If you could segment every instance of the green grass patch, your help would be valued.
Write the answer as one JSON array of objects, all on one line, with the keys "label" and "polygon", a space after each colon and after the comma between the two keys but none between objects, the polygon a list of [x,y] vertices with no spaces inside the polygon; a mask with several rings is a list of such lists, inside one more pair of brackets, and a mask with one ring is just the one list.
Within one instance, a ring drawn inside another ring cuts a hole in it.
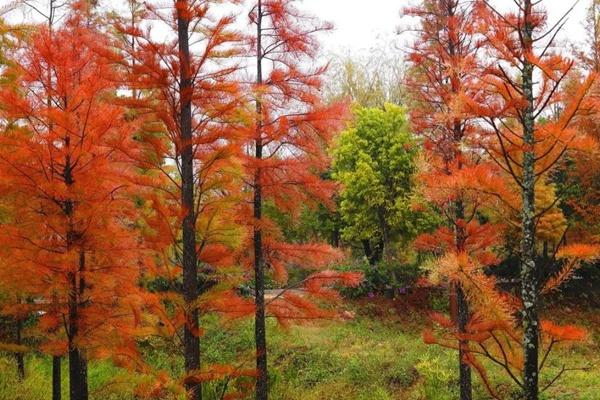
[{"label": "green grass patch", "polygon": [[[421,338],[421,329],[426,320],[424,316],[414,315],[407,319],[386,311],[383,318],[362,315],[351,321],[322,323],[284,329],[270,322],[268,328],[271,398],[275,400],[453,400],[457,398],[457,356],[455,352],[424,344]],[[557,350],[550,362],[546,379],[565,365],[572,367],[590,367],[585,371],[568,372],[560,382],[544,394],[546,400],[597,400],[600,389],[600,349],[597,341],[599,336],[593,324],[587,324],[593,331],[589,344]],[[207,335],[202,339],[203,360],[208,363],[242,365],[246,368],[253,368],[253,332],[251,320],[223,324],[212,318],[203,320]],[[31,355],[27,359],[27,378],[22,382],[17,380],[14,358],[4,354],[0,359],[0,400],[42,400],[51,398],[51,358]],[[134,386],[142,377],[116,367],[110,361],[90,362],[89,373],[91,400],[137,400],[133,394]],[[142,348],[148,360],[158,369],[168,370],[176,376],[182,372],[182,361],[175,350],[160,342],[144,342]],[[509,400],[514,387],[501,370],[490,366],[489,378]],[[218,382],[205,387],[205,399],[215,400],[220,387]],[[489,397],[475,376],[474,398],[484,400]],[[68,399],[68,378],[67,363],[63,360],[63,398]]]}]

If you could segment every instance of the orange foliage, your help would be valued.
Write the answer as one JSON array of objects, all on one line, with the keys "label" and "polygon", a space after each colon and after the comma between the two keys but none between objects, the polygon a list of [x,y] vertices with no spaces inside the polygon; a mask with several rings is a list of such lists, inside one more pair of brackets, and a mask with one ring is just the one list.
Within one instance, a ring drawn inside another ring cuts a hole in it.
[{"label": "orange foliage", "polygon": [[[250,89],[250,95],[257,108],[243,132],[243,142],[248,150],[242,155],[242,165],[245,183],[252,189],[243,195],[239,211],[239,221],[247,230],[238,256],[241,263],[250,269],[255,264],[254,245],[257,231],[261,234],[261,259],[275,280],[282,284],[287,283],[289,267],[320,271],[299,284],[303,287],[296,287],[267,305],[267,310],[279,320],[319,318],[329,314],[321,311],[308,297],[313,297],[338,299],[333,285],[354,284],[360,277],[356,274],[337,274],[323,270],[343,258],[340,251],[322,243],[286,243],[279,227],[263,213],[256,219],[256,209],[268,203],[273,204],[280,211],[298,217],[303,208],[321,204],[331,207],[335,184],[319,177],[329,166],[330,161],[327,150],[333,136],[341,129],[348,118],[347,104],[340,102],[326,104],[321,97],[322,77],[327,68],[309,65],[319,51],[315,33],[332,27],[304,14],[291,2],[286,0],[263,1],[260,9],[255,6],[249,16],[251,24],[256,24],[259,19],[263,30],[250,38],[249,47],[261,65],[268,60],[269,68],[262,71],[256,82]],[[255,54],[258,39],[260,34],[261,45],[259,53]],[[306,294],[300,297],[295,294],[299,288]],[[258,190],[261,199],[253,198]]]},{"label": "orange foliage", "polygon": [[[485,369],[477,358],[486,357],[501,366],[519,387],[523,385],[519,375],[524,365],[521,343],[522,333],[516,327],[516,316],[525,306],[519,299],[501,291],[486,269],[500,262],[495,252],[503,245],[504,235],[514,235],[520,225],[523,152],[533,151],[535,155],[536,200],[534,217],[538,238],[556,249],[554,263],[563,263],[560,271],[542,282],[543,291],[548,292],[567,280],[582,263],[597,258],[597,246],[577,245],[560,249],[567,226],[549,176],[563,156],[592,152],[598,146],[589,136],[580,134],[572,123],[582,111],[586,96],[596,79],[596,73],[591,73],[581,79],[568,97],[563,97],[557,89],[574,64],[549,48],[538,54],[518,43],[523,15],[515,13],[499,14],[485,1],[468,2],[446,0],[441,1],[423,1],[420,6],[409,8],[406,13],[419,19],[418,35],[410,54],[411,67],[407,80],[413,99],[411,117],[415,131],[425,138],[425,165],[420,175],[422,197],[440,210],[448,224],[418,238],[415,243],[418,249],[433,253],[437,258],[430,262],[430,279],[435,283],[461,288],[468,300],[471,315],[466,327],[460,327],[458,322],[436,314],[432,318],[440,327],[442,335],[437,338],[431,330],[424,333],[425,341],[461,351],[465,362],[474,368],[492,395],[496,397]],[[535,141],[532,148],[525,146],[521,129],[522,110],[529,104],[521,87],[522,67],[524,61],[530,62],[539,73],[534,102],[535,119],[551,108],[561,104],[561,113],[536,124]],[[556,334],[563,333],[572,340],[578,340],[578,328],[562,330],[545,323],[548,330],[543,334],[552,340]],[[546,13],[539,10],[529,17],[535,31],[541,30],[546,21]],[[502,226],[489,223],[490,219],[502,222]],[[483,46],[487,57],[478,56]]]},{"label": "orange foliage", "polygon": [[554,341],[558,342],[567,341],[573,342],[574,341],[584,341],[588,336],[588,332],[583,328],[571,325],[561,326],[556,324],[551,321],[545,320],[540,321],[541,327],[542,332],[549,338]]},{"label": "orange foliage", "polygon": [[[168,7],[156,2],[145,2],[140,12],[142,18],[115,22],[119,32],[130,39],[121,49],[129,96],[120,100],[131,109],[131,117],[141,126],[136,133],[137,146],[120,149],[141,173],[131,179],[139,189],[142,214],[139,223],[144,234],[145,243],[153,256],[153,262],[146,266],[144,277],[148,280],[158,277],[166,280],[168,288],[145,296],[146,310],[150,312],[152,321],[148,334],[157,334],[184,347],[187,359],[193,358],[192,364],[198,364],[200,357],[193,354],[204,331],[198,324],[198,316],[213,313],[229,318],[237,318],[251,314],[254,308],[248,299],[241,298],[233,288],[240,284],[243,276],[236,266],[235,249],[240,243],[241,229],[237,226],[235,205],[240,197],[240,132],[244,119],[244,100],[239,83],[234,76],[240,68],[234,63],[226,61],[240,55],[243,37],[233,28],[234,16],[220,14],[218,2],[172,1]],[[168,381],[175,386],[184,384],[188,390],[200,390],[191,379]],[[187,52],[178,29],[184,29],[190,40]],[[188,374],[197,367],[186,364]],[[148,29],[143,19],[153,20]],[[153,28],[162,31],[159,36]]]},{"label": "orange foliage", "polygon": [[3,261],[0,278],[17,286],[35,301],[29,305],[30,311],[41,313],[39,327],[50,336],[41,349],[57,356],[67,351],[81,353],[85,359],[121,344],[134,335],[134,310],[142,306],[136,281],[139,274],[139,260],[143,257],[133,225],[137,217],[133,201],[134,189],[128,182],[134,171],[116,149],[125,146],[135,147],[131,138],[137,127],[126,119],[126,109],[114,103],[120,81],[114,67],[118,59],[106,37],[83,19],[85,15],[71,14],[65,26],[51,33],[41,27],[20,50],[14,64],[3,73],[16,77],[14,83],[0,89],[1,118],[10,122],[0,139],[0,156],[1,192],[10,215],[0,232]]}]

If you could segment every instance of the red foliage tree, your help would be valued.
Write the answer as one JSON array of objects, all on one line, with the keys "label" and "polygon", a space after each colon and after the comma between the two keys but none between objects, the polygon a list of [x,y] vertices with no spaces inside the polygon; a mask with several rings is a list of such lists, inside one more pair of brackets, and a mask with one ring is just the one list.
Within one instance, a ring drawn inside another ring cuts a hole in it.
[{"label": "red foliage tree", "polygon": [[[519,14],[502,15],[485,2],[474,3],[449,0],[425,2],[421,8],[409,10],[410,14],[422,17],[421,37],[411,55],[415,67],[409,83],[415,86],[418,100],[413,113],[416,130],[427,134],[426,146],[429,162],[423,177],[426,197],[439,207],[450,222],[451,229],[444,227],[432,235],[424,235],[416,242],[421,247],[444,255],[433,264],[433,276],[459,284],[471,306],[471,316],[464,317],[458,326],[439,315],[434,318],[446,332],[440,339],[426,332],[426,340],[459,350],[462,361],[476,370],[492,393],[496,396],[478,356],[483,356],[502,366],[529,398],[537,394],[537,377],[544,366],[533,359],[532,347],[537,351],[532,332],[537,326],[537,298],[564,282],[585,259],[594,258],[595,246],[580,246],[566,253],[560,251],[560,240],[556,241],[553,255],[546,260],[555,272],[542,274],[522,268],[522,288],[521,300],[497,290],[495,279],[484,270],[498,261],[492,250],[501,244],[503,227],[478,223],[478,214],[488,217],[504,213],[507,223],[524,231],[521,237],[529,237],[521,254],[525,264],[534,262],[533,238],[545,239],[558,220],[554,192],[548,182],[548,174],[566,152],[583,148],[582,143],[590,143],[569,128],[570,121],[577,112],[593,76],[580,85],[560,118],[533,128],[537,118],[550,107],[562,100],[557,89],[570,69],[570,63],[544,47],[536,57],[532,43],[532,32],[541,30],[546,18],[542,11],[533,12],[531,2],[524,1]],[[531,78],[533,68],[538,68],[543,81],[537,102],[529,102],[535,86]],[[482,47],[497,58],[482,71],[476,51]],[[525,309],[525,331],[515,328],[515,315]],[[545,359],[556,342],[545,330],[541,335],[544,341],[549,338]],[[535,45],[549,36],[551,43],[555,32],[552,28],[549,35],[540,34]],[[527,345],[520,351],[511,350],[521,341]],[[524,143],[532,137],[536,137],[529,148]],[[540,198],[534,203],[532,191]],[[532,170],[532,158],[538,165]],[[528,221],[517,221],[521,215]],[[489,123],[489,131],[481,121]],[[558,340],[569,340],[568,335]]]},{"label": "red foliage tree", "polygon": [[[145,8],[133,7],[131,19],[117,24],[121,34],[129,38],[122,48],[129,77],[125,83],[133,95],[125,103],[134,110],[132,117],[144,123],[137,135],[139,143],[137,148],[122,150],[142,172],[134,181],[143,191],[143,206],[147,211],[144,223],[147,229],[146,241],[160,260],[156,273],[170,281],[168,290],[149,300],[152,310],[162,321],[161,334],[178,338],[181,327],[186,376],[183,380],[190,399],[200,399],[202,395],[201,380],[212,375],[200,362],[199,312],[226,311],[237,314],[249,313],[253,308],[242,301],[230,290],[218,296],[207,291],[219,279],[217,268],[231,266],[235,232],[232,201],[239,190],[233,178],[240,173],[236,161],[239,151],[239,142],[236,137],[241,119],[241,93],[232,75],[239,69],[231,59],[239,54],[241,39],[232,29],[233,17],[217,11],[222,2],[175,0],[167,7],[147,3]],[[174,314],[166,310],[165,304],[175,306]],[[182,290],[178,286],[178,281],[182,276]],[[162,31],[160,37],[153,29]]]},{"label": "red foliage tree", "polygon": [[[452,286],[451,301],[457,332],[464,332],[470,318],[466,290],[473,289],[472,281],[483,277],[482,269],[498,261],[489,250],[500,238],[492,232],[498,228],[479,224],[478,217],[488,197],[481,190],[480,180],[494,181],[494,167],[488,162],[483,161],[472,145],[478,134],[477,116],[470,111],[464,98],[480,98],[479,91],[475,83],[478,69],[479,43],[476,37],[472,2],[455,0],[424,0],[420,6],[406,9],[405,14],[419,19],[418,37],[410,52],[411,69],[408,75],[407,84],[413,96],[411,119],[414,131],[425,137],[427,167],[421,175],[422,189],[425,199],[433,203],[448,221],[434,233],[425,235],[417,239],[417,246],[424,250],[433,251],[445,258],[471,258],[477,262],[478,268],[460,271],[442,268],[442,261],[434,269],[434,273]],[[467,344],[462,341],[459,346],[460,399],[472,399],[470,367],[466,358]],[[470,292],[471,297],[477,294]]]},{"label": "red foliage tree", "polygon": [[[574,236],[578,240],[587,239],[597,240],[600,226],[600,160],[594,152],[579,152],[576,157],[569,157],[564,163],[569,164],[574,164],[576,168],[561,168],[566,172],[567,182],[564,186],[576,188],[577,195],[565,200],[574,213],[569,220],[571,227],[568,238],[572,241]],[[600,73],[600,2],[596,0],[590,0],[584,25],[586,32],[585,42],[583,46],[577,48],[576,57],[576,64],[577,72],[573,74],[565,85],[562,96],[566,98],[576,95],[578,89],[584,82],[590,72]],[[600,125],[598,121],[598,116],[600,93],[600,83],[596,80],[590,89],[590,93],[581,108],[581,112],[575,117],[573,126],[579,131],[578,135],[593,138],[596,142],[600,141]]]},{"label": "red foliage tree", "polygon": [[16,76],[14,84],[0,91],[3,117],[10,121],[0,143],[0,159],[3,193],[10,202],[10,216],[2,230],[2,246],[8,253],[4,273],[37,300],[32,310],[44,312],[39,325],[51,331],[62,329],[63,333],[44,347],[51,354],[69,353],[70,399],[88,399],[87,376],[87,359],[100,353],[103,347],[116,346],[129,336],[135,324],[130,310],[137,302],[137,242],[130,226],[134,217],[128,176],[133,172],[114,149],[128,145],[135,128],[125,120],[126,109],[113,104],[119,82],[114,67],[116,61],[107,38],[81,19],[87,14],[84,6],[73,13],[64,27],[51,33],[43,27],[15,56],[14,65],[4,73]]},{"label": "red foliage tree", "polygon": [[319,202],[330,205],[334,186],[320,178],[319,174],[327,168],[329,160],[325,152],[330,139],[342,125],[346,117],[346,106],[342,103],[324,104],[320,95],[321,79],[326,67],[305,68],[315,57],[319,47],[314,34],[331,27],[297,10],[292,0],[257,0],[250,14],[250,22],[255,28],[251,43],[252,55],[256,62],[255,76],[257,81],[252,87],[252,95],[255,105],[255,112],[245,138],[247,149],[243,162],[245,182],[251,190],[241,213],[242,221],[248,228],[248,235],[243,245],[243,257],[254,272],[255,300],[255,329],[257,368],[256,398],[262,400],[268,397],[267,368],[266,318],[269,313],[281,320],[315,318],[325,315],[308,297],[326,298],[335,294],[328,288],[335,284],[356,284],[361,278],[355,274],[346,274],[322,271],[295,285],[297,290],[287,290],[265,302],[265,271],[269,267],[277,281],[285,282],[287,278],[286,266],[294,264],[308,268],[322,269],[340,257],[339,252],[324,244],[284,244],[281,231],[264,212],[264,204],[271,204],[280,210],[297,216],[303,205]]},{"label": "red foliage tree", "polygon": [[[523,376],[525,364],[525,349],[521,346],[525,332],[518,325],[513,317],[521,313],[524,307],[521,299],[509,295],[495,289],[495,280],[491,277],[474,276],[473,283],[478,291],[482,290],[489,295],[481,302],[473,301],[475,311],[462,332],[458,331],[452,321],[440,314],[433,314],[433,319],[442,331],[436,335],[428,328],[424,333],[425,343],[435,344],[458,351],[461,343],[464,349],[464,360],[470,364],[480,377],[485,387],[494,399],[504,399],[508,393],[499,393],[494,386],[487,369],[480,360],[484,359],[503,370],[516,386],[519,391],[525,391],[525,380]],[[549,376],[539,392],[545,392],[567,372],[588,369],[585,367],[570,367],[565,364],[557,371],[550,373],[548,360],[552,351],[562,345],[568,345],[574,342],[586,342],[588,335],[585,329],[572,325],[560,326],[549,320],[540,320],[540,336],[538,345],[541,357],[537,368],[538,374]],[[572,245],[563,247],[554,257],[561,267],[557,273],[545,279],[539,294],[546,294],[557,289],[572,276],[573,272],[584,262],[589,262],[597,259],[599,252],[598,246],[588,245]],[[472,271],[472,266],[467,258],[463,256],[462,260],[448,259],[443,260],[442,267],[454,274]]]},{"label": "red foliage tree", "polygon": [[[548,25],[546,12],[541,2],[522,0],[516,2],[517,10],[502,14],[486,0],[476,2],[477,25],[489,58],[481,72],[481,91],[486,94],[486,98],[469,101],[471,110],[486,123],[486,130],[482,134],[482,149],[504,173],[513,191],[513,196],[502,196],[517,213],[519,220],[516,225],[520,233],[520,301],[523,331],[519,337],[522,341],[523,361],[522,389],[526,400],[538,399],[541,364],[539,360],[539,340],[541,336],[539,316],[540,301],[544,293],[570,275],[569,271],[582,260],[592,256],[589,249],[567,258],[574,260],[564,262],[557,258],[563,242],[558,239],[551,250],[545,241],[542,250],[536,242],[543,242],[541,228],[560,200],[559,196],[546,207],[538,208],[545,189],[551,182],[551,175],[567,154],[574,154],[594,146],[593,142],[574,129],[573,121],[580,112],[588,92],[596,77],[595,73],[590,73],[568,100],[562,96],[561,86],[572,70],[574,63],[555,50],[555,39],[568,13],[552,25]],[[550,111],[560,105],[561,112],[555,115]]]}]

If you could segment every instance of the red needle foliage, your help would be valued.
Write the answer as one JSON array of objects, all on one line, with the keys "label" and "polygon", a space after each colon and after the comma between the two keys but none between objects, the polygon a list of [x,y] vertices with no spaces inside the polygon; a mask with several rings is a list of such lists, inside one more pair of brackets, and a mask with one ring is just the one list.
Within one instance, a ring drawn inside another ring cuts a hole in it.
[{"label": "red needle foliage", "polygon": [[[578,152],[575,157],[570,157],[568,161],[573,163],[576,167],[571,170],[564,168],[568,173],[568,183],[574,187],[584,189],[578,191],[577,197],[568,199],[568,205],[578,217],[571,219],[572,228],[569,235],[571,240],[598,240],[598,225],[600,213],[600,189],[598,185],[599,180],[600,160],[597,154],[598,149],[595,145],[590,151]],[[594,0],[590,2],[584,26],[586,33],[585,45],[577,52],[576,65],[577,73],[573,74],[562,90],[560,94],[566,98],[574,96],[585,81],[587,75],[591,72],[600,73],[600,23],[598,17],[600,9],[600,2]],[[590,89],[589,94],[582,105],[580,112],[574,119],[574,126],[578,131],[577,136],[592,138],[597,143],[600,139],[600,125],[597,118],[600,104],[600,84],[597,79]]]},{"label": "red needle foliage", "polygon": [[[414,131],[425,138],[425,154],[427,165],[420,175],[422,194],[448,221],[436,231],[417,238],[416,245],[422,250],[433,252],[440,257],[433,267],[432,275],[438,283],[445,283],[451,286],[452,315],[458,332],[465,332],[470,316],[468,298],[477,307],[493,304],[488,299],[498,299],[494,279],[485,275],[485,268],[495,264],[499,261],[493,252],[493,247],[499,244],[501,227],[479,223],[482,212],[495,201],[494,196],[487,193],[496,193],[499,177],[494,164],[482,159],[475,147],[480,128],[473,113],[465,99],[478,99],[482,97],[477,84],[480,48],[475,29],[475,16],[471,2],[455,0],[425,0],[419,6],[406,9],[405,14],[419,19],[418,36],[410,52],[411,69],[408,75],[407,84],[413,94],[411,116]],[[463,400],[472,398],[471,379],[467,356],[468,346],[465,341],[459,344],[460,392]]]},{"label": "red needle foliage", "polygon": [[[160,261],[154,272],[169,282],[168,287],[148,300],[154,313],[161,321],[160,331],[184,347],[186,376],[184,382],[190,398],[200,399],[202,395],[201,381],[212,374],[200,365],[199,313],[215,312],[243,315],[252,311],[251,305],[241,300],[231,289],[232,282],[223,282],[225,268],[232,266],[236,232],[232,203],[238,191],[234,178],[239,175],[239,141],[236,136],[241,120],[241,92],[232,75],[239,69],[231,59],[239,54],[241,39],[232,29],[233,17],[217,12],[222,2],[176,0],[165,8],[151,3],[131,16],[134,20],[118,23],[121,33],[131,38],[123,49],[129,76],[126,83],[132,95],[125,103],[133,109],[133,117],[144,123],[137,135],[138,147],[121,149],[142,172],[135,180],[142,192],[147,242]],[[135,20],[140,15],[155,22],[152,26],[162,30],[160,35]],[[219,294],[207,291],[218,284]]]},{"label": "red needle foliage", "polygon": [[[516,33],[529,21],[536,32],[545,24],[545,15],[539,12],[523,15],[501,15],[485,2],[442,0],[423,3],[422,7],[410,9],[408,13],[421,19],[421,31],[410,58],[414,66],[408,84],[415,88],[416,100],[412,117],[416,131],[426,136],[427,167],[422,176],[425,198],[434,203],[448,219],[450,228],[444,226],[433,234],[424,235],[417,240],[417,246],[442,255],[434,264],[432,277],[455,285],[464,292],[471,307],[471,315],[460,319],[460,290],[458,294],[459,325],[437,314],[433,319],[448,333],[440,339],[426,331],[426,341],[459,350],[462,362],[472,366],[495,396],[479,357],[487,357],[502,367],[525,392],[531,386],[525,366],[531,357],[524,351],[514,351],[522,341],[527,343],[529,337],[515,327],[515,315],[533,300],[521,301],[499,291],[494,278],[486,273],[486,268],[499,262],[493,251],[502,244],[503,227],[479,222],[504,210],[509,214],[530,215],[526,208],[534,203],[521,200],[520,188],[530,184],[539,191],[558,161],[568,152],[580,150],[591,143],[586,137],[578,136],[570,124],[594,78],[593,74],[579,86],[561,116],[536,125],[534,142],[528,147],[519,124],[524,123],[526,111],[531,112],[531,123],[550,107],[564,100],[557,89],[573,64],[544,47],[536,57],[532,48],[516,48],[516,40],[528,41]],[[597,247],[578,245],[561,253],[558,243],[553,255],[547,262],[558,267],[558,272],[545,276],[533,285],[537,296],[552,290],[570,277],[583,261],[593,259],[597,254]],[[526,64],[539,70],[543,80],[530,110],[525,85],[521,81],[521,71],[511,75],[518,67]],[[508,221],[518,226],[535,226],[540,228],[529,233],[540,238],[556,203],[553,199],[548,209],[536,207],[531,225]],[[478,50],[488,51],[496,57],[482,72]],[[535,165],[530,176],[523,172],[525,153],[533,154]],[[554,345],[555,336],[549,335],[550,340],[544,361]],[[464,390],[461,374],[461,398],[470,398],[469,390]],[[545,363],[534,361],[536,377]],[[523,275],[524,288],[531,284],[529,275]],[[559,341],[568,340],[570,335],[560,337]],[[521,12],[532,12],[525,5]],[[578,328],[568,326],[564,332]]]},{"label": "red needle foliage", "polygon": [[[497,391],[490,378],[490,373],[480,360],[485,359],[505,371],[518,388],[522,389],[523,385],[524,356],[521,346],[523,334],[512,324],[499,319],[493,320],[477,312],[471,319],[464,333],[457,333],[452,321],[440,314],[434,314],[433,319],[442,331],[435,335],[431,330],[426,330],[423,335],[425,343],[440,345],[447,348],[458,350],[457,339],[469,344],[464,358],[477,372],[491,396],[496,399],[505,399],[504,394]],[[574,342],[583,342],[587,340],[588,334],[585,329],[571,325],[560,326],[548,320],[540,320],[540,327],[541,336],[540,349],[541,358],[539,366],[539,372],[545,371],[551,351],[562,345],[568,345]],[[549,388],[566,372],[586,368],[568,368],[564,365],[541,389],[541,393]]]},{"label": "red needle foliage", "polygon": [[138,273],[138,242],[130,226],[136,217],[129,180],[133,170],[114,149],[130,146],[135,127],[126,120],[126,109],[115,104],[114,99],[118,86],[114,57],[107,39],[80,17],[87,14],[79,9],[70,18],[64,27],[51,33],[42,27],[15,56],[14,63],[4,74],[15,77],[14,83],[0,90],[1,114],[10,123],[0,139],[0,161],[2,177],[2,193],[9,206],[8,217],[0,233],[2,250],[8,253],[4,260],[3,277],[16,283],[35,299],[34,311],[45,311],[40,320],[41,329],[62,332],[44,346],[50,354],[69,354],[70,392],[72,399],[87,399],[87,360],[102,352],[103,348],[118,346],[130,337],[136,325],[131,310],[140,304],[136,280]]},{"label": "red needle foliage", "polygon": [[[522,301],[497,291],[494,279],[482,273],[481,268],[495,263],[493,254],[475,251],[476,258],[466,254],[447,255],[438,262],[436,272],[451,276],[461,274],[472,280],[464,286],[486,294],[479,303],[472,292],[466,291],[473,306],[473,315],[463,330],[454,328],[450,322],[439,316],[435,320],[449,333],[440,339],[426,332],[426,340],[463,351],[463,359],[477,371],[492,394],[496,396],[478,356],[486,357],[503,368],[529,399],[537,398],[537,377],[556,341],[569,340],[573,335],[560,336],[560,332],[579,331],[574,327],[553,330],[552,335],[544,330],[550,323],[539,324],[537,312],[538,297],[555,288],[571,276],[580,263],[597,255],[597,247],[580,245],[561,253],[559,239],[551,257],[543,254],[544,262],[558,267],[558,272],[549,274],[538,270],[534,238],[542,237],[541,227],[547,225],[549,213],[554,212],[555,200],[548,207],[540,209],[534,201],[560,159],[567,153],[584,149],[591,141],[578,135],[570,125],[595,77],[591,74],[564,106],[564,110],[559,117],[536,121],[552,106],[564,100],[557,89],[572,68],[572,62],[550,51],[554,33],[553,27],[548,34],[540,33],[546,22],[544,13],[527,1],[522,2],[520,13],[502,15],[484,1],[475,4],[468,28],[472,34],[469,42],[483,46],[493,60],[482,69],[476,68],[464,76],[470,90],[452,101],[448,121],[456,122],[457,114],[478,119],[472,139],[465,147],[475,150],[476,159],[490,159],[495,165],[479,163],[473,167],[458,158],[460,164],[465,164],[466,177],[439,178],[443,191],[433,198],[439,200],[457,198],[446,187],[475,194],[474,202],[489,216],[503,210],[519,214],[523,220],[513,223],[522,230]],[[487,245],[500,244],[498,232],[458,223],[454,229],[485,233]],[[474,65],[476,60],[469,62],[471,55],[467,51],[464,63],[452,64],[455,57],[440,65],[456,65],[451,71],[458,74],[463,66]],[[525,315],[523,331],[516,328],[513,316],[522,311]],[[541,347],[548,342],[542,361],[538,362],[537,337],[542,335]],[[540,73],[542,83],[534,85],[532,79],[534,69]],[[564,373],[564,369],[541,390],[546,389]],[[450,232],[442,233],[448,243],[445,247],[451,247]],[[451,85],[453,81],[451,73],[448,79],[436,79]],[[421,242],[426,245],[433,242],[425,236]],[[471,249],[481,248],[470,241]],[[447,104],[441,95],[442,100],[433,104]],[[431,91],[427,85],[425,92],[428,97]],[[451,33],[453,22],[446,25]]]},{"label": "red needle foliage", "polygon": [[256,82],[251,89],[255,112],[244,139],[247,150],[243,159],[245,183],[252,189],[241,211],[241,222],[248,227],[241,256],[247,266],[254,270],[256,313],[255,317],[258,378],[256,392],[256,399],[267,399],[267,371],[265,317],[270,314],[281,320],[290,318],[297,319],[317,318],[328,315],[310,301],[310,297],[324,297],[333,293],[327,288],[335,284],[356,284],[361,278],[354,274],[320,272],[299,283],[295,291],[285,291],[266,304],[264,289],[265,269],[269,268],[276,280],[284,283],[287,279],[286,268],[292,264],[309,270],[325,268],[342,255],[325,244],[286,244],[279,229],[263,211],[264,204],[270,204],[284,212],[298,216],[303,206],[318,203],[330,205],[334,185],[321,179],[320,175],[330,164],[326,153],[331,137],[342,127],[347,115],[346,105],[342,103],[324,104],[320,92],[325,67],[306,68],[315,59],[318,49],[315,33],[331,28],[314,18],[302,14],[291,0],[257,0],[250,14],[251,25],[256,29],[250,44],[256,63]]}]

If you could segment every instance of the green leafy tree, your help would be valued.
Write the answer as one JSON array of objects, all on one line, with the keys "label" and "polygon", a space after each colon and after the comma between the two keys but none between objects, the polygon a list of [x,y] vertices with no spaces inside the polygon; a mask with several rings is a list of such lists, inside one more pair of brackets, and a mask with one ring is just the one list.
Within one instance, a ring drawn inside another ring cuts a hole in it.
[{"label": "green leafy tree", "polygon": [[405,243],[416,235],[424,221],[424,215],[411,209],[415,173],[417,168],[418,143],[409,131],[405,110],[401,107],[387,103],[383,108],[354,108],[355,120],[353,125],[341,134],[334,152],[334,177],[342,186],[339,199],[339,210],[343,222],[342,237],[349,242],[360,242],[366,255],[372,265],[383,259],[390,261],[393,257],[393,243]]}]

